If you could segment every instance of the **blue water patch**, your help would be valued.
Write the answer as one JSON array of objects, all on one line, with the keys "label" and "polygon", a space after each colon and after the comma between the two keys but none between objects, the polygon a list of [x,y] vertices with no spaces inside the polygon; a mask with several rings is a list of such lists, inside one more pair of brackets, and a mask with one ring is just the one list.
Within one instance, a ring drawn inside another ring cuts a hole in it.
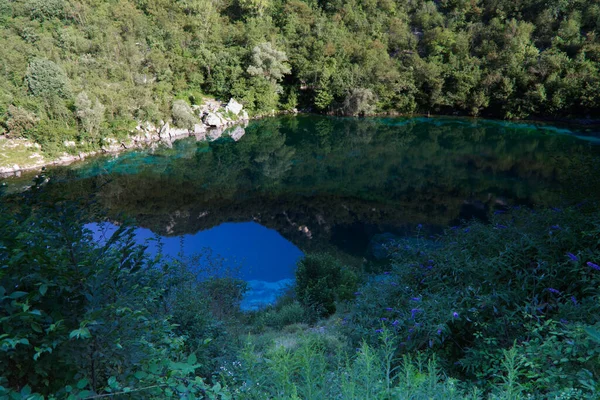
[{"label": "blue water patch", "polygon": [[[248,282],[248,289],[242,302],[242,309],[249,310],[272,304],[285,288],[293,283],[296,264],[303,253],[294,245],[280,235],[277,231],[265,227],[255,222],[245,222],[241,223],[224,223],[209,229],[192,234],[174,237],[157,235],[145,228],[135,228],[135,243],[148,245],[147,252],[152,257],[160,250],[164,256],[175,258],[197,256],[202,268],[203,264],[212,267],[215,273],[221,271],[225,274],[231,273]],[[119,228],[111,223],[90,223],[85,226],[93,233],[94,241],[105,242]]]}]

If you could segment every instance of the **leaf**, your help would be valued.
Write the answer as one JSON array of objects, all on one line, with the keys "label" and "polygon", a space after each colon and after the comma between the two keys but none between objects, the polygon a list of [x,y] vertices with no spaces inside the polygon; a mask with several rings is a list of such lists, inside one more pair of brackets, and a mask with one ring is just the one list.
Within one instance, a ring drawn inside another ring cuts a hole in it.
[{"label": "leaf", "polygon": [[48,288],[47,284],[42,284],[39,289],[40,294],[43,296],[45,295],[48,289]]},{"label": "leaf", "polygon": [[141,380],[147,377],[147,373],[143,371],[137,371],[134,375],[136,379]]},{"label": "leaf", "polygon": [[22,397],[26,397],[30,395],[31,393],[31,387],[28,385],[27,385],[23,387],[20,393]]},{"label": "leaf", "polygon": [[16,291],[12,293],[8,296],[11,299],[17,299],[25,296],[29,293],[21,291],[20,291]]},{"label": "leaf", "polygon": [[196,364],[197,360],[195,353],[191,353],[187,360],[188,365],[189,364],[192,365]]},{"label": "leaf", "polygon": [[69,339],[77,338],[78,339],[83,339],[91,337],[91,334],[88,328],[80,328],[70,332],[69,337]]},{"label": "leaf", "polygon": [[82,389],[86,387],[88,385],[88,381],[85,377],[77,382],[76,386],[78,389]]},{"label": "leaf", "polygon": [[115,377],[113,376],[111,376],[108,380],[108,382],[107,382],[110,388],[115,389],[116,389],[120,386],[119,385]]},{"label": "leaf", "polygon": [[585,331],[592,340],[598,343],[600,343],[600,332],[595,329],[594,329],[591,327],[588,327],[584,328]]}]

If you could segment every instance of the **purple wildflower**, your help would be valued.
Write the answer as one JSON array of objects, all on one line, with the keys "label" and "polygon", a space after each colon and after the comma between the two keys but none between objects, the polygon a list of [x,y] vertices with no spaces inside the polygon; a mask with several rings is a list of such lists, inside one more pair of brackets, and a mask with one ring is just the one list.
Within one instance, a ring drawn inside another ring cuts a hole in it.
[{"label": "purple wildflower", "polygon": [[573,303],[573,304],[577,305],[577,300],[575,296],[571,296],[571,300]]},{"label": "purple wildflower", "polygon": [[376,329],[375,332],[378,333],[383,333],[383,329]]},{"label": "purple wildflower", "polygon": [[578,257],[572,253],[568,252],[567,255],[571,260],[572,261],[576,262],[578,261]]},{"label": "purple wildflower", "polygon": [[453,318],[459,318],[459,316],[458,312],[453,312]]},{"label": "purple wildflower", "polygon": [[439,335],[442,333],[442,329],[438,329],[437,332],[438,336]]},{"label": "purple wildflower", "polygon": [[363,293],[361,292],[354,292],[354,295],[357,296],[361,295]]},{"label": "purple wildflower", "polygon": [[380,318],[380,320],[386,322],[384,321],[388,321],[388,318],[384,317]]},{"label": "purple wildflower", "polygon": [[388,311],[393,311],[393,308],[391,307],[386,307],[385,310]]},{"label": "purple wildflower", "polygon": [[498,215],[503,214],[506,212],[503,210],[497,210],[493,212],[495,213],[493,214]]},{"label": "purple wildflower", "polygon": [[417,308],[411,310],[411,318],[413,318],[414,320],[415,315],[420,312],[422,311],[419,309],[415,309]]},{"label": "purple wildflower", "polygon": [[398,286],[398,283],[394,282],[389,283],[393,286]]},{"label": "purple wildflower", "polygon": [[410,333],[414,332],[414,330],[415,329],[411,328],[407,331]]},{"label": "purple wildflower", "polygon": [[498,223],[497,228],[502,229],[506,229],[507,227],[507,226],[499,224]]},{"label": "purple wildflower", "polygon": [[468,233],[470,230],[470,228],[467,228],[463,230],[465,231],[463,232]]},{"label": "purple wildflower", "polygon": [[560,294],[561,292],[559,290],[552,288],[547,288],[548,291],[555,294]]},{"label": "purple wildflower", "polygon": [[568,320],[561,318],[560,321],[561,323],[566,324],[568,323]]},{"label": "purple wildflower", "polygon": [[596,270],[599,270],[600,272],[600,266],[592,262],[587,262],[587,265],[592,268]]},{"label": "purple wildflower", "polygon": [[416,301],[417,302],[421,301],[421,298],[419,297],[415,297],[411,298],[412,301]]},{"label": "purple wildflower", "polygon": [[453,226],[449,229],[454,230],[458,229],[458,226]]},{"label": "purple wildflower", "polygon": [[422,229],[423,225],[422,224],[418,224],[417,227],[417,229],[420,229],[418,230]]},{"label": "purple wildflower", "polygon": [[559,230],[561,229],[559,225],[553,225],[552,224],[551,229]]},{"label": "purple wildflower", "polygon": [[391,274],[390,273],[389,271],[386,271],[382,274],[387,275]]},{"label": "purple wildflower", "polygon": [[556,212],[562,212],[562,210],[560,208],[554,207],[551,209]]},{"label": "purple wildflower", "polygon": [[392,323],[393,326],[396,326],[400,323],[399,322],[398,320],[394,320]]}]

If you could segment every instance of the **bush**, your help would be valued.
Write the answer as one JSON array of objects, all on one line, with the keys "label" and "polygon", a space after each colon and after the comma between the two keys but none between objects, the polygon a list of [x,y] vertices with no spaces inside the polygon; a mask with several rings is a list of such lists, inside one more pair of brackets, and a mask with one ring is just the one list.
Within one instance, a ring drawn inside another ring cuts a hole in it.
[{"label": "bush", "polygon": [[173,102],[172,110],[172,114],[174,122],[176,126],[191,130],[195,127],[193,126],[198,123],[198,118],[194,114],[192,109],[185,100],[177,100]]},{"label": "bush", "polygon": [[316,313],[316,315],[324,317],[334,314],[336,310],[336,301],[340,301],[350,299],[356,286],[357,278],[355,273],[347,267],[343,266],[333,257],[327,254],[308,254],[298,262],[298,266],[296,272],[296,288],[298,299],[303,306]]},{"label": "bush", "polygon": [[382,324],[395,332],[405,352],[434,351],[448,372],[466,377],[483,386],[498,382],[499,371],[503,369],[504,351],[516,345],[523,363],[515,379],[519,385],[541,397],[570,388],[590,392],[590,382],[600,382],[600,374],[593,361],[600,352],[600,344],[586,338],[585,331],[594,332],[599,321],[600,310],[597,300],[600,284],[600,251],[597,240],[600,229],[600,215],[596,212],[586,214],[577,208],[534,211],[519,209],[502,216],[495,216],[490,224],[472,223],[464,227],[448,231],[439,248],[426,245],[426,240],[400,241],[395,249],[394,268],[386,274],[374,277],[359,290],[347,328],[356,343],[368,338],[375,344]]},{"label": "bush", "polygon": [[35,96],[44,97],[51,97],[56,96],[64,98],[70,96],[69,81],[64,71],[52,61],[45,59],[38,58],[30,61],[25,78],[30,92]]},{"label": "bush", "polygon": [[6,123],[7,129],[8,129],[7,136],[13,138],[19,138],[25,136],[27,132],[33,129],[38,120],[36,116],[32,113],[22,108],[13,105],[9,105],[8,110],[8,119]]}]

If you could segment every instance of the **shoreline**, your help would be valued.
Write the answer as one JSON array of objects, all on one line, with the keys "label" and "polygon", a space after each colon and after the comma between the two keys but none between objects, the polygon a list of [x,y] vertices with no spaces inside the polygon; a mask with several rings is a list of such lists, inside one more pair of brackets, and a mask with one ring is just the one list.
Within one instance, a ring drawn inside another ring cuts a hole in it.
[{"label": "shoreline", "polygon": [[[513,120],[505,120],[493,118],[446,114],[426,114],[380,113],[361,117],[353,116],[343,116],[328,114],[317,114],[307,110],[297,112],[282,111],[234,120],[222,118],[223,125],[216,126],[203,123],[194,125],[194,129],[171,128],[169,122],[165,123],[158,127],[149,122],[139,124],[129,137],[122,140],[112,137],[103,138],[106,144],[97,150],[79,152],[78,154],[71,154],[64,152],[61,156],[48,160],[40,160],[38,163],[0,167],[0,179],[19,177],[24,173],[28,173],[48,167],[63,166],[83,161],[88,158],[104,155],[117,155],[128,151],[150,149],[154,148],[162,144],[168,146],[177,140],[189,137],[195,136],[198,141],[212,141],[218,139],[231,130],[230,136],[237,142],[244,134],[244,130],[250,121],[270,117],[289,114],[294,115],[319,115],[342,118],[436,118],[467,119],[477,121],[489,121],[497,123],[531,124],[550,125],[555,127],[568,126],[586,130],[595,129],[600,130],[600,119],[584,118],[573,119],[565,118],[532,118]],[[40,149],[39,144],[31,142],[26,139],[9,139],[0,137],[0,144],[6,141],[10,143],[21,143],[23,147]],[[34,153],[29,158],[44,158],[40,153]],[[65,142],[65,148],[68,149],[68,142]]]},{"label": "shoreline", "polygon": [[[64,166],[83,161],[88,158],[105,155],[116,155],[130,151],[152,149],[162,145],[171,146],[174,141],[195,136],[197,141],[213,141],[226,135],[236,141],[244,135],[248,120],[244,120],[218,127],[206,127],[202,129],[191,130],[175,129],[166,134],[161,134],[160,130],[153,134],[146,133],[130,136],[126,139],[120,140],[113,138],[103,138],[107,144],[99,149],[75,154],[69,154],[65,152],[62,156],[53,159],[41,161],[33,164],[15,165],[7,167],[0,167],[0,179],[19,177],[25,173],[29,173],[49,167]],[[28,148],[32,147],[39,148],[38,144],[20,139],[0,139],[0,144],[4,141],[21,142],[23,146]]]}]

